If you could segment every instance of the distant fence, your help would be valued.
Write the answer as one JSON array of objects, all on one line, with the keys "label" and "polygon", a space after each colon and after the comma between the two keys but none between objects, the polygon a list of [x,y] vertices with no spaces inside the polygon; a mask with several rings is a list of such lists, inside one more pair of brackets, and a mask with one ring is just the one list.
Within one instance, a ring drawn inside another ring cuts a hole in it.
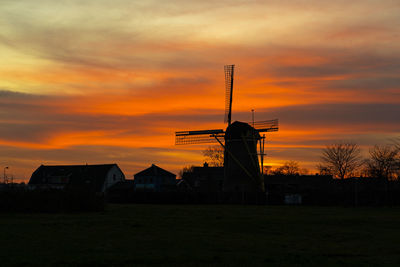
[{"label": "distant fence", "polygon": [[291,193],[301,194],[302,198],[302,205],[343,206],[400,206],[400,183],[397,181],[388,181],[377,179],[361,178],[355,179],[335,180],[331,184],[320,187],[314,187],[302,188],[294,192],[292,191],[287,191],[284,189],[271,191],[268,197],[267,203],[272,204],[282,204],[286,194]]},{"label": "distant fence", "polygon": [[103,194],[98,194],[94,192],[89,192],[85,190],[31,190],[33,191],[14,189],[10,189],[0,192],[0,212],[47,212],[51,213],[56,212],[77,212],[100,211],[105,210],[105,199]]},{"label": "distant fence", "polygon": [[216,192],[212,193],[192,192],[129,192],[125,194],[108,194],[107,200],[112,203],[126,203],[161,204],[241,204],[262,205],[266,204],[266,197],[265,193],[247,193],[243,192],[231,193]]},{"label": "distant fence", "polygon": [[[392,190],[388,191],[362,191],[357,193],[349,191],[337,192],[326,191],[326,192],[321,191],[303,192],[301,193],[302,205],[309,205],[332,206],[400,206],[400,191],[395,191]],[[279,205],[284,204],[284,200],[287,195],[283,194],[271,193],[273,194],[268,195],[267,204],[274,205]]]},{"label": "distant fence", "polygon": [[[183,191],[177,192],[135,192],[132,187],[116,190],[111,190],[105,194],[95,192],[81,188],[70,188],[65,190],[47,189],[28,190],[28,187],[5,187],[0,190],[0,212],[76,212],[101,211],[105,209],[106,203],[180,204],[228,204],[251,205],[281,205],[285,204],[300,205],[343,206],[400,206],[400,181],[387,181],[380,179],[373,179],[359,178],[355,179],[336,180],[319,185],[311,184],[303,184],[299,186],[281,184],[277,186],[266,186],[269,190],[265,193],[235,192],[187,192]],[[297,201],[287,201],[293,199]]]},{"label": "distant fence", "polygon": [[292,196],[298,196],[302,203],[296,203],[303,205],[340,206],[400,206],[400,183],[397,181],[387,181],[380,179],[359,178],[355,179],[335,180],[328,183],[317,185],[307,184],[293,189],[293,186],[283,186],[271,188],[266,193],[226,192],[136,192],[132,189],[115,192],[110,192],[107,196],[107,201],[113,203],[140,203],[163,204],[239,204],[262,205],[281,205],[289,203],[286,200]]},{"label": "distant fence", "polygon": [[[130,194],[122,195],[107,195],[107,201],[111,203],[126,203],[149,204],[234,204],[257,205],[279,205],[288,204],[284,200],[292,194],[277,193],[275,192],[269,193],[216,193],[160,192],[131,192]],[[373,192],[363,191],[356,193],[349,191],[338,192],[326,191],[304,191],[295,195],[301,196],[301,205],[339,206],[400,206],[400,191],[375,191]]]}]

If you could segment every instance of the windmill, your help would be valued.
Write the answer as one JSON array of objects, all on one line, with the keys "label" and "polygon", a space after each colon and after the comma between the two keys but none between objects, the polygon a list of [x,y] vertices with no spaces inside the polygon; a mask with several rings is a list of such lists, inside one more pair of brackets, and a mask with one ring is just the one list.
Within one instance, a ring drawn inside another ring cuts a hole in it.
[{"label": "windmill", "polygon": [[179,131],[175,133],[175,145],[198,144],[218,142],[224,149],[224,178],[223,191],[228,192],[242,191],[245,192],[264,191],[263,170],[263,165],[265,137],[265,132],[278,131],[278,119],[264,121],[252,122],[251,124],[237,121],[231,123],[232,111],[232,99],[233,91],[234,71],[235,65],[224,65],[225,79],[225,88],[226,92],[225,99],[225,121],[228,125],[225,131],[222,129],[200,130],[192,131]]}]

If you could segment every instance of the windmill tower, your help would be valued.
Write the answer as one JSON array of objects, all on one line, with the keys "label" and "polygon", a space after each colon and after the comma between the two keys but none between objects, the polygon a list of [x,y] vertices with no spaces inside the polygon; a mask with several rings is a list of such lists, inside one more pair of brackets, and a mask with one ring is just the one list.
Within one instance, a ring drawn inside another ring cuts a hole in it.
[{"label": "windmill tower", "polygon": [[225,87],[226,91],[225,104],[225,121],[228,125],[225,131],[222,129],[217,129],[193,131],[180,131],[175,133],[176,139],[176,145],[195,144],[218,142],[224,149],[224,178],[223,191],[228,192],[251,192],[264,191],[263,170],[263,164],[265,137],[264,133],[278,130],[278,119],[257,122],[253,122],[251,127],[249,123],[236,121],[231,124],[232,110],[232,104],[234,73],[234,65],[227,65],[224,67],[225,75]]}]

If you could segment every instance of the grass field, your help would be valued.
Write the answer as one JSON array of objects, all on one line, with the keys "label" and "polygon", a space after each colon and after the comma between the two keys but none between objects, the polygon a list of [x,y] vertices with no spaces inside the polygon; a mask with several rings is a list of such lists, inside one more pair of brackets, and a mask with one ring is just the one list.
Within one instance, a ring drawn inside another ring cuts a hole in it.
[{"label": "grass field", "polygon": [[400,265],[400,208],[351,208],[329,207],[245,206],[227,206],[109,205],[105,212],[97,213],[65,214],[0,214],[0,266],[17,265],[136,265],[184,266],[221,265],[255,266],[279,265]]}]

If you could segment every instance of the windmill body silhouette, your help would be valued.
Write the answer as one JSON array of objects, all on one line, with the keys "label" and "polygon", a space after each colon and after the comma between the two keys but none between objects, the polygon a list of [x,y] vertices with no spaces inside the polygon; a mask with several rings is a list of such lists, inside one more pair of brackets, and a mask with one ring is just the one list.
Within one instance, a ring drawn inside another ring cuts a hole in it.
[{"label": "windmill body silhouette", "polygon": [[264,132],[278,131],[278,119],[271,120],[248,123],[236,121],[231,124],[234,73],[235,65],[227,65],[224,67],[226,92],[225,103],[225,121],[228,125],[225,131],[222,129],[200,130],[192,131],[179,131],[175,133],[176,139],[175,138],[176,145],[195,144],[218,142],[224,149],[224,176],[223,191],[228,192],[251,192],[264,191],[263,170],[263,164],[265,137]]}]

